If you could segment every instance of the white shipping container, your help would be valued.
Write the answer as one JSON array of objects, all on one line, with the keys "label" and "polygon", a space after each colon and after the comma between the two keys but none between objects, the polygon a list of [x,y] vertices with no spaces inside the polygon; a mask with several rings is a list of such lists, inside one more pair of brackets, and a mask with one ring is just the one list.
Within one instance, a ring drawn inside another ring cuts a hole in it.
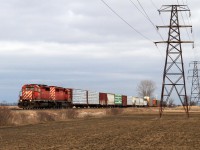
[{"label": "white shipping container", "polygon": [[136,106],[140,106],[140,99],[139,98],[135,98],[135,104]]},{"label": "white shipping container", "polygon": [[141,98],[137,97],[133,97],[133,101],[135,101],[135,106],[144,106],[144,100]]},{"label": "white shipping container", "polygon": [[127,96],[127,104],[128,106],[132,106],[133,105],[132,98],[134,97],[130,96]]},{"label": "white shipping container", "polygon": [[144,100],[143,103],[145,107],[148,105],[148,102]]},{"label": "white shipping container", "polygon": [[85,90],[77,89],[73,89],[72,92],[72,100],[73,104],[87,104],[87,91]]},{"label": "white shipping container", "polygon": [[97,105],[99,104],[99,93],[97,92],[92,91],[88,91],[88,104],[92,104]]},{"label": "white shipping container", "polygon": [[132,101],[133,105],[136,105],[136,100],[139,98],[137,97],[132,97]]},{"label": "white shipping container", "polygon": [[114,94],[107,94],[107,105],[114,105],[114,101],[115,97],[114,99]]},{"label": "white shipping container", "polygon": [[144,106],[144,99],[143,98],[139,98],[139,102],[140,100],[139,104],[140,102],[139,106]]}]

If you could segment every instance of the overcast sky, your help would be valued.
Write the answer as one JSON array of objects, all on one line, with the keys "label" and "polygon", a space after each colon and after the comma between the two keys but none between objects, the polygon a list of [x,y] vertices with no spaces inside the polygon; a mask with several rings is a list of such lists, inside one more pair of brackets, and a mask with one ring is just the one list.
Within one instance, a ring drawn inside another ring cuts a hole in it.
[{"label": "overcast sky", "polygon": [[[151,80],[156,82],[157,88],[155,94],[156,98],[160,98],[163,72],[165,57],[166,45],[159,45],[156,47],[153,42],[162,40],[150,21],[141,14],[136,8],[130,0],[105,0],[105,2],[133,27],[143,35],[143,37],[126,24],[117,16],[100,0],[4,0],[0,0],[0,53],[0,101],[17,102],[22,85],[30,83],[35,83],[90,90],[97,91],[137,96],[136,87],[141,80]],[[195,49],[189,44],[183,46],[183,56],[185,67],[186,77],[190,61],[198,60],[199,56],[200,10],[200,2],[196,0],[189,1],[185,0],[178,0],[179,4],[188,4],[192,15],[190,20],[187,13],[183,13],[180,17],[181,22],[183,17],[186,24],[193,24],[193,34],[190,34],[190,29],[188,30],[190,37],[188,37],[184,29],[182,39],[191,40],[195,39]],[[140,0],[143,7],[148,14],[152,22],[157,25],[169,24],[169,13],[159,14],[157,10],[164,4],[177,4],[177,0]],[[168,31],[161,29],[160,33],[166,41]],[[187,93],[190,93],[191,82],[187,79]],[[142,11],[136,0],[132,0],[137,6]]]}]

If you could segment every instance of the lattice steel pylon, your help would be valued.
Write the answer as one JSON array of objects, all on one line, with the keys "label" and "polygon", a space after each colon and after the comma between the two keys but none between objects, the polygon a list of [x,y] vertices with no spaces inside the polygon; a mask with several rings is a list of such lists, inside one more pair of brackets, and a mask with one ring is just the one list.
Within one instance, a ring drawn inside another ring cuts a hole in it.
[{"label": "lattice steel pylon", "polygon": [[188,117],[189,117],[188,101],[186,91],[186,84],[185,80],[184,67],[182,53],[182,43],[193,43],[193,41],[182,41],[181,39],[180,28],[191,27],[192,29],[192,26],[188,25],[179,25],[179,15],[178,15],[180,11],[190,11],[187,5],[163,5],[159,11],[159,13],[164,12],[171,12],[170,23],[170,25],[166,26],[157,26],[158,30],[160,28],[169,28],[168,36],[168,40],[167,41],[155,42],[155,44],[160,43],[167,43],[166,56],[164,70],[163,75],[162,90],[161,94],[160,111],[159,109],[160,119],[162,116],[164,104],[165,103],[167,103],[173,91],[174,92],[176,93],[178,98],[181,102]]},{"label": "lattice steel pylon", "polygon": [[192,65],[190,64],[194,65],[194,68],[193,69],[189,69],[188,73],[189,72],[192,71],[192,76],[187,76],[190,77],[192,78],[191,95],[190,98],[190,102],[196,102],[196,103],[200,102],[200,90],[199,77],[198,73],[200,70],[198,68],[198,64],[200,64],[200,62],[198,61],[193,61],[188,65]]}]

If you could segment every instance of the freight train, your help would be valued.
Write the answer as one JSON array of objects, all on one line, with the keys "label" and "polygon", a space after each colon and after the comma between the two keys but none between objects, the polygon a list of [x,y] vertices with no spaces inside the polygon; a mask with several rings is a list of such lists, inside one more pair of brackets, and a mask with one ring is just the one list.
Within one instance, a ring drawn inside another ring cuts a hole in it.
[{"label": "freight train", "polygon": [[134,107],[132,106],[140,107],[144,107],[149,106],[150,102],[149,101],[142,98],[135,97],[131,96],[122,95],[109,93],[97,92],[86,90],[67,88],[60,87],[54,86],[50,86],[39,84],[27,84],[23,86],[22,87],[19,98],[18,107],[25,109],[29,109],[50,108],[64,108],[81,107],[79,108],[86,107],[97,107],[95,108],[104,107]]}]

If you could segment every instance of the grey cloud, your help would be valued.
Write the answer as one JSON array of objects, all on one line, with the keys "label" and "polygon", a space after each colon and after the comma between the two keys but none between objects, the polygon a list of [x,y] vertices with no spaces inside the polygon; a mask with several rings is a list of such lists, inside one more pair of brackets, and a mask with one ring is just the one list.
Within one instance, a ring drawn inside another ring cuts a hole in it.
[{"label": "grey cloud", "polygon": [[[18,94],[22,85],[28,83],[37,83],[67,87],[80,88],[92,90],[133,95],[138,95],[135,89],[139,81],[145,79],[150,79],[156,81],[158,89],[155,94],[160,95],[160,89],[165,58],[165,45],[159,45],[157,49],[151,41],[146,40],[129,27],[115,15],[99,0],[86,0],[88,1],[78,0],[75,1],[69,0],[0,0],[1,4],[0,9],[0,18],[1,22],[0,27],[0,69],[0,90],[0,100],[16,101],[18,98]],[[124,18],[135,28],[153,41],[160,39],[152,25],[129,1],[113,1],[106,1]],[[163,25],[156,8],[152,5],[150,1],[141,1],[155,25]],[[191,9],[196,39],[198,42],[199,28],[198,30],[199,11],[197,5],[199,2],[197,0],[194,2],[188,2]],[[194,55],[188,50],[192,47],[186,46],[186,50],[184,50],[184,60],[186,71],[188,68],[188,63]],[[168,0],[163,1],[153,0],[158,8],[163,4],[169,4]],[[169,14],[163,14],[162,17],[165,23],[169,23]],[[167,30],[160,30],[164,38],[167,39]]]}]

